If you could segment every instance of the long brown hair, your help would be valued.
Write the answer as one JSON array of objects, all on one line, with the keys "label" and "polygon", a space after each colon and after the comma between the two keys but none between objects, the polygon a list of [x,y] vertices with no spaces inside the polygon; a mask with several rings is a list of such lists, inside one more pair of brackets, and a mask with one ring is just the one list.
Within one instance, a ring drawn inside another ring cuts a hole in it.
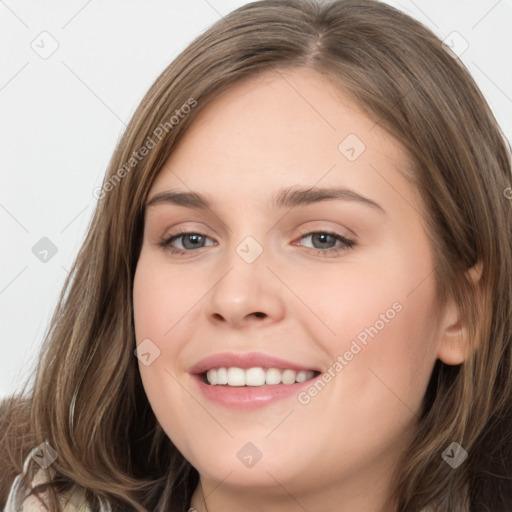
[{"label": "long brown hair", "polygon": [[[164,70],[141,102],[114,152],[88,233],[66,282],[47,333],[33,387],[5,403],[0,419],[4,433],[0,446],[6,475],[0,495],[4,500],[9,485],[30,449],[47,440],[59,455],[51,467],[56,473],[49,487],[53,510],[60,510],[55,496],[75,485],[85,490],[90,505],[98,506],[101,498],[108,500],[114,509],[187,511],[199,475],[163,432],[146,398],[133,352],[135,345],[132,303],[132,286],[143,234],[144,206],[152,182],[190,124],[201,110],[235,82],[265,70],[299,66],[317,69],[352,97],[375,121],[403,144],[414,162],[412,177],[428,210],[427,226],[436,255],[436,278],[440,309],[449,296],[458,301],[471,330],[472,350],[465,363],[452,367],[437,360],[426,394],[417,435],[398,467],[390,501],[398,512],[415,512],[430,504],[438,512],[454,511],[468,491],[472,511],[509,511],[512,499],[512,217],[510,153],[489,107],[464,66],[443,48],[440,41],[425,27],[394,8],[372,0],[342,0],[321,4],[308,0],[262,0],[237,9],[202,34]],[[470,454],[456,471],[443,461],[440,454],[455,440]],[[466,272],[478,263],[483,274],[476,287]]]}]

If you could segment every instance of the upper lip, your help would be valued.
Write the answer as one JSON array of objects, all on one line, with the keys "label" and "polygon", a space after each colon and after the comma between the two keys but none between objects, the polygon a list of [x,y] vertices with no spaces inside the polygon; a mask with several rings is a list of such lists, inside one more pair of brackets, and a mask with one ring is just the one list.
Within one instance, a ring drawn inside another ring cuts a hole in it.
[{"label": "upper lip", "polygon": [[262,353],[250,352],[252,353],[220,353],[209,356],[201,360],[192,366],[189,370],[191,374],[201,374],[213,368],[230,367],[236,367],[246,369],[256,367],[269,368],[290,369],[298,371],[321,371],[318,369],[310,366],[306,366],[292,362],[287,360]]}]

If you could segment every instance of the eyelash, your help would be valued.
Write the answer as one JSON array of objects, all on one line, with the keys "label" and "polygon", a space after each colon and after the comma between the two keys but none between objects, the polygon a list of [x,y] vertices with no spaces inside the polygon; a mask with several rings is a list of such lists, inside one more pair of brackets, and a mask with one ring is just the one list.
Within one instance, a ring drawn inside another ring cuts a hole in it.
[{"label": "eyelash", "polygon": [[[355,246],[356,242],[338,233],[324,230],[319,231],[314,231],[301,234],[299,240],[301,240],[315,234],[322,234],[331,236],[342,243],[342,244],[333,248],[324,249],[306,248],[320,256],[327,257],[334,256]],[[206,238],[210,238],[202,233],[195,231],[180,230],[166,238],[161,238],[157,245],[164,249],[174,254],[183,255],[199,250],[197,249],[192,249],[184,250],[171,246],[171,242],[186,235],[198,235]]]}]

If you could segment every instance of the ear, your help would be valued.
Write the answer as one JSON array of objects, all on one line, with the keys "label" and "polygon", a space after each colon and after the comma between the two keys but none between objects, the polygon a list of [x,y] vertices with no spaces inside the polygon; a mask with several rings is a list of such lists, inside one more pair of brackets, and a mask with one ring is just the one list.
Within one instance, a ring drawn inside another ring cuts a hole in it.
[{"label": "ear", "polygon": [[[450,365],[457,365],[463,363],[467,358],[470,352],[470,343],[468,326],[461,317],[461,312],[458,304],[451,298],[446,305],[442,321],[439,326],[439,341],[437,357],[444,363]],[[475,300],[480,300],[479,285],[483,269],[482,263],[478,263],[465,273],[475,288]]]}]

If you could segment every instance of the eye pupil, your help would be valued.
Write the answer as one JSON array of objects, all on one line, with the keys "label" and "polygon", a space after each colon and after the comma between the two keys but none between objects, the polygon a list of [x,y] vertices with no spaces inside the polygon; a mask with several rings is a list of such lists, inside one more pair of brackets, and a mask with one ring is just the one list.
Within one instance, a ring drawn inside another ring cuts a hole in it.
[{"label": "eye pupil", "polygon": [[[332,235],[325,233],[314,233],[316,234],[312,234],[312,241],[315,248],[326,248],[325,245],[329,245],[332,241],[336,242],[336,241]],[[316,247],[315,241],[319,242],[321,247]],[[330,239],[328,238],[332,239],[334,240],[328,240]]]},{"label": "eye pupil", "polygon": [[[196,248],[200,245],[203,238],[202,235],[196,234],[187,234],[183,236],[183,246],[188,249],[192,248],[192,249]],[[187,241],[191,242],[191,246],[187,247]]]}]

